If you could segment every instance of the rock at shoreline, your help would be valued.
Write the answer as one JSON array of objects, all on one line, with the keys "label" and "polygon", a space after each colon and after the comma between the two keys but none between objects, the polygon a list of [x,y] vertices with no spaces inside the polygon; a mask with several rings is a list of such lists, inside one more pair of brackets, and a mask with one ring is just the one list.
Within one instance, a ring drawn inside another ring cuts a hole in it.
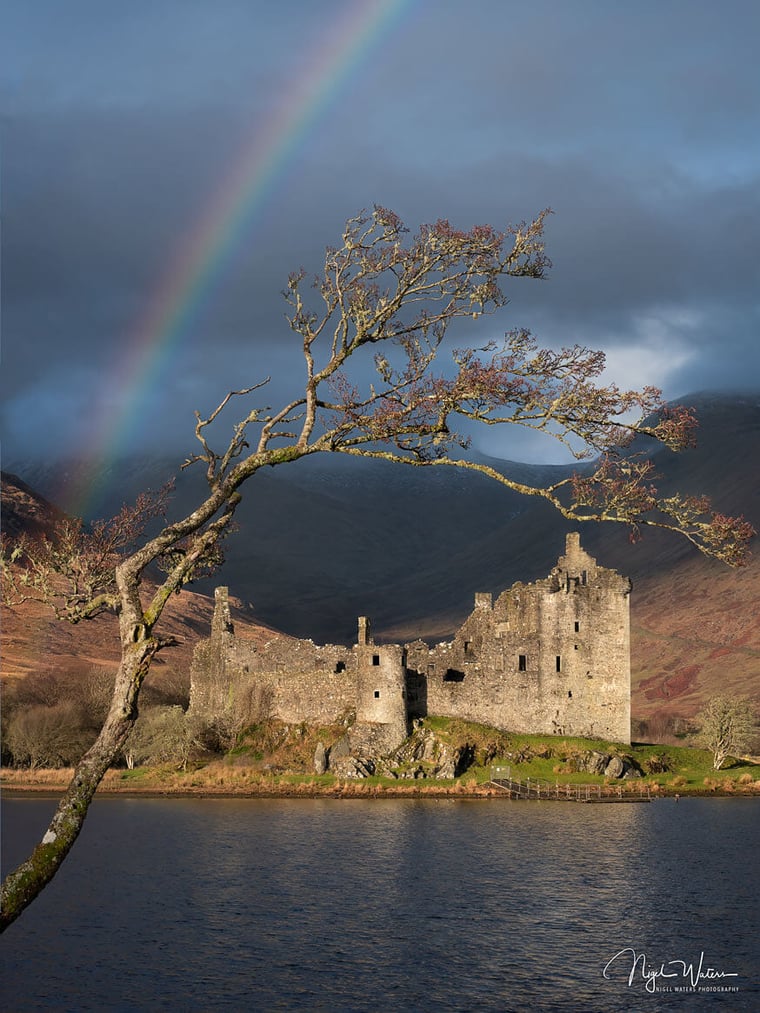
[{"label": "rock at shoreline", "polygon": [[320,741],[317,745],[314,757],[314,768],[317,775],[321,775],[325,773],[328,767],[328,762],[327,753],[324,744]]}]

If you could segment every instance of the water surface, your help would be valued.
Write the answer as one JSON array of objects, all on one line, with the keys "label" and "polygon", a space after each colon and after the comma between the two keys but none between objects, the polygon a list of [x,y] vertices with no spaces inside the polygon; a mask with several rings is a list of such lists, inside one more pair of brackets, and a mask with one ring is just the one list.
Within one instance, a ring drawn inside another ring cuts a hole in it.
[{"label": "water surface", "polygon": [[[687,799],[641,804],[579,805],[570,803],[449,800],[208,800],[98,798],[74,851],[52,884],[1,940],[0,961],[5,1010],[183,1010],[518,1011],[759,1010],[760,927],[755,892],[760,805],[754,800]],[[10,869],[40,835],[55,804],[52,800],[10,799],[3,806],[3,866]],[[731,976],[700,984],[739,992],[647,992],[644,970],[663,967],[677,976],[657,984],[688,989],[691,981],[673,961],[697,964],[703,953],[703,966]]]}]

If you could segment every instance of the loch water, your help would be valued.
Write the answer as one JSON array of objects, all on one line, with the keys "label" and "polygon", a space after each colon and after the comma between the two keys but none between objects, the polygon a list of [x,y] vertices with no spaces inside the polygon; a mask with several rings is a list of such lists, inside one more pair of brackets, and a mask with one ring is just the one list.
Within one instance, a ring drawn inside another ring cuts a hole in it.
[{"label": "loch water", "polygon": [[[662,799],[650,804],[585,804],[497,800],[167,799],[97,797],[78,843],[50,887],[0,939],[1,1008],[6,1011],[300,1010],[349,1011],[545,1011],[760,1010],[760,918],[757,900],[760,801],[748,799]],[[42,833],[56,801],[13,797],[2,804],[3,870],[14,867]]]}]

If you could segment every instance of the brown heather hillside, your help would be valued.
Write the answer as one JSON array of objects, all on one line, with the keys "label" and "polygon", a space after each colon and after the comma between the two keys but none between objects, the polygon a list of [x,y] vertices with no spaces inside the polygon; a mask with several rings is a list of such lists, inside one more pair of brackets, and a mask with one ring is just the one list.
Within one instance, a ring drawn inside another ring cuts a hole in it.
[{"label": "brown heather hillside", "polygon": [[[4,605],[1,613],[0,670],[3,680],[21,678],[32,673],[74,676],[93,668],[116,668],[119,657],[118,622],[115,614],[105,614],[75,626],[56,619],[48,608],[36,602],[28,602],[12,607]],[[161,629],[165,635],[173,635],[179,642],[178,646],[163,651],[155,659],[150,678],[157,682],[166,682],[176,689],[189,686],[189,674],[193,648],[200,638],[207,636],[213,611],[213,599],[184,589],[181,594],[173,596],[164,613]],[[2,477],[2,521],[4,534],[12,538],[24,530],[34,537],[47,532],[62,513],[13,475],[4,473]],[[237,599],[231,598],[232,613],[239,635],[262,643],[282,634],[256,622],[250,611]]]},{"label": "brown heather hillside", "polygon": [[[36,603],[26,603],[17,607],[2,607],[2,639],[0,643],[0,670],[3,679],[20,678],[33,672],[72,675],[94,668],[116,667],[119,657],[118,625],[116,615],[108,614],[75,626],[55,619],[48,608]],[[163,651],[155,658],[151,672],[151,678],[170,681],[173,686],[189,686],[189,675],[192,652],[198,640],[208,635],[213,609],[213,599],[185,590],[180,595],[174,596],[164,612],[160,632],[177,637],[179,645]],[[231,603],[236,633],[246,639],[262,643],[284,635],[256,622],[241,602],[233,597]]]},{"label": "brown heather hillside", "polygon": [[650,719],[657,714],[690,717],[701,708],[709,696],[721,692],[742,695],[753,699],[760,710],[760,559],[756,555],[746,569],[735,571],[695,557],[636,583],[632,600],[632,709],[635,716]]}]

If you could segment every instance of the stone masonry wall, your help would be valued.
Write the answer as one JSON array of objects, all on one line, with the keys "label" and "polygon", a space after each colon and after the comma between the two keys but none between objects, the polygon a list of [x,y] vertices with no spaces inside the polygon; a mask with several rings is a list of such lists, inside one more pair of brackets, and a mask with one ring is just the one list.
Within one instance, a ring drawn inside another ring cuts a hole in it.
[{"label": "stone masonry wall", "polygon": [[196,648],[191,683],[191,710],[208,715],[215,710],[248,708],[252,715],[278,717],[285,721],[329,723],[352,709],[357,713],[352,738],[361,752],[361,741],[399,743],[407,733],[409,718],[430,714],[459,717],[512,731],[602,738],[630,742],[630,667],[629,580],[601,566],[581,548],[577,533],[567,536],[566,552],[548,577],[529,585],[517,583],[493,602],[490,594],[476,594],[474,609],[451,642],[429,648],[422,640],[408,645],[374,645],[366,618],[359,621],[358,643],[351,648],[280,638],[258,649],[234,637],[225,589],[219,588],[211,638]]},{"label": "stone masonry wall", "polygon": [[225,609],[228,615],[227,588],[217,588],[215,613],[210,640],[201,642],[195,649],[191,674],[190,710],[195,715],[209,719],[222,714],[244,712],[250,722],[273,716],[289,723],[307,722],[330,723],[357,706],[357,659],[353,650],[337,645],[319,646],[310,641],[278,637],[259,648],[236,638],[231,623],[224,621]]},{"label": "stone masonry wall", "polygon": [[409,648],[408,666],[415,671],[414,683],[417,697],[424,696],[427,712],[487,723],[513,731],[605,738],[630,742],[630,671],[629,580],[601,567],[579,547],[578,535],[569,535],[566,552],[548,578],[531,585],[516,584],[491,604],[488,595],[477,595],[475,608],[452,642],[427,650],[419,642]]}]

